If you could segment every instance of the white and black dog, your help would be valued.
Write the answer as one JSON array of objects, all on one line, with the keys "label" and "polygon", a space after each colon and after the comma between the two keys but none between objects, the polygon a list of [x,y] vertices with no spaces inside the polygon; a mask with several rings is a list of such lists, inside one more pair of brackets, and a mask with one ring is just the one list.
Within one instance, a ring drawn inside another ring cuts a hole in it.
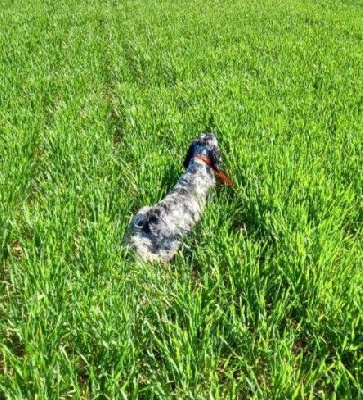
[{"label": "white and black dog", "polygon": [[217,168],[220,161],[220,153],[216,137],[212,134],[205,134],[192,142],[188,150],[184,163],[186,170],[180,178],[178,182],[162,201],[153,206],[146,206],[140,209],[131,222],[128,237],[128,243],[144,261],[155,261],[170,262],[181,245],[182,237],[188,234],[200,219],[205,208],[208,192],[215,187],[216,179],[215,175],[220,177],[229,185],[229,179]]}]

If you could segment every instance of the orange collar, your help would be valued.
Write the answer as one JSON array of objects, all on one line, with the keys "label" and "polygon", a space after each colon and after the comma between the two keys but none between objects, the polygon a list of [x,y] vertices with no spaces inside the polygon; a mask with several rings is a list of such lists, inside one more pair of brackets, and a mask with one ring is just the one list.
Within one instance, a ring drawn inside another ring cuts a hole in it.
[{"label": "orange collar", "polygon": [[211,159],[208,157],[202,154],[196,154],[195,157],[206,163],[213,171],[215,175],[216,176],[221,179],[224,183],[231,187],[233,186],[233,184],[231,180],[220,170],[212,165]]}]

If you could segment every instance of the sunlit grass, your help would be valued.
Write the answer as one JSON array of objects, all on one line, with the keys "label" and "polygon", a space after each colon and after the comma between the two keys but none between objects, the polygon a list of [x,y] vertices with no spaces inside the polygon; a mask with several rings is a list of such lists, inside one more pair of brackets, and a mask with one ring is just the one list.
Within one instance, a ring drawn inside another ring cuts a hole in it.
[{"label": "sunlit grass", "polygon": [[[84,398],[273,399],[314,398],[358,399],[363,397],[362,248],[363,127],[362,122],[363,65],[362,43],[363,9],[359,2],[314,1],[188,1],[45,1],[5,0],[0,7],[0,296],[0,398]],[[130,260],[123,247],[123,237],[131,216],[143,205],[156,203],[174,184],[182,172],[182,162],[189,142],[209,127],[218,132],[225,168],[235,183],[235,191],[223,188],[212,195],[203,219],[171,266],[152,265]]]}]

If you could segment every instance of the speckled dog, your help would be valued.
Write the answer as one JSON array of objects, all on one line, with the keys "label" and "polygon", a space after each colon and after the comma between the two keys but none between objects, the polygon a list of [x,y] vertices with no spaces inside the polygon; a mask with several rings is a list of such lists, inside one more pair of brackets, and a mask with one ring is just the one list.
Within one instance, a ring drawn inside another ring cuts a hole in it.
[{"label": "speckled dog", "polygon": [[206,134],[193,141],[189,148],[183,166],[188,169],[180,178],[178,182],[162,201],[152,207],[148,206],[142,207],[130,223],[128,243],[144,261],[156,261],[169,262],[181,246],[182,237],[188,234],[200,219],[204,210],[208,193],[215,185],[216,180],[215,175],[220,158],[220,153],[216,137],[211,134]]}]

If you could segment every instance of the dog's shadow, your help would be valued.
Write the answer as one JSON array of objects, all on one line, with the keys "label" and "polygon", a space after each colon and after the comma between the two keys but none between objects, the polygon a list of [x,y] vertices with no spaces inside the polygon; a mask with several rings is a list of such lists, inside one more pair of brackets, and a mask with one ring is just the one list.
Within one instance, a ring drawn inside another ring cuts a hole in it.
[{"label": "dog's shadow", "polygon": [[166,194],[170,192],[170,191],[177,183],[181,174],[181,167],[176,164],[171,163],[166,166],[164,173],[160,182],[160,186],[161,190],[159,194],[160,199],[164,198]]}]

